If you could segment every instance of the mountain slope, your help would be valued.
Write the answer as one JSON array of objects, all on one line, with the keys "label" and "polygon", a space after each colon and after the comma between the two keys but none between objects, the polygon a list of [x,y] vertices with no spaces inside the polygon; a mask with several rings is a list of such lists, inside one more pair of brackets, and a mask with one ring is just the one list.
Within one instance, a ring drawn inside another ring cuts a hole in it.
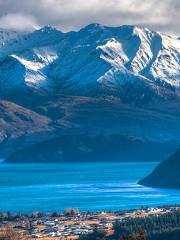
[{"label": "mountain slope", "polygon": [[[38,112],[40,116],[45,116],[52,121],[48,126],[52,129],[40,134],[37,145],[37,139],[27,134],[25,142],[29,141],[28,145],[22,147],[22,142],[17,138],[14,145],[8,155],[7,161],[22,162],[31,161],[42,162],[57,161],[85,161],[94,160],[101,161],[109,159],[109,161],[157,161],[166,159],[180,143],[180,126],[178,120],[180,117],[180,104],[174,103],[168,105],[157,105],[152,108],[146,109],[124,104],[117,98],[102,98],[75,96],[61,96],[51,97],[32,98],[28,105],[32,108],[34,112]],[[7,140],[2,146],[7,152],[9,145]],[[12,151],[15,154],[11,155]]]},{"label": "mountain slope", "polygon": [[[0,34],[0,91],[1,97],[19,112],[23,111],[24,121],[20,121],[12,111],[7,110],[6,116],[2,109],[2,122],[8,115],[12,120],[12,124],[2,125],[0,132],[2,136],[8,135],[0,145],[0,153],[2,157],[6,157],[12,153],[21,151],[25,148],[27,154],[31,148],[35,152],[44,147],[48,142],[55,151],[54,158],[58,156],[58,148],[62,147],[63,141],[57,143],[55,139],[68,139],[69,146],[73,145],[70,136],[77,137],[79,144],[92,149],[100,156],[107,155],[101,150],[95,149],[99,140],[105,148],[112,149],[117,139],[117,149],[120,148],[118,159],[131,159],[135,156],[140,159],[149,160],[163,160],[180,145],[180,93],[179,89],[180,77],[180,39],[155,32],[148,29],[132,26],[108,27],[97,24],[91,24],[76,32],[63,33],[56,29],[48,26],[30,33],[16,33],[3,30]],[[133,150],[130,157],[128,147],[132,150],[138,141],[137,154]],[[43,157],[45,161],[49,153],[45,151]],[[123,150],[122,138],[127,144]],[[161,151],[164,146],[168,151]],[[78,145],[73,151],[79,149]],[[159,154],[155,150],[159,148]]]},{"label": "mountain slope", "polygon": [[[117,95],[124,100],[122,95],[130,94],[129,100],[133,101],[133,95],[128,89],[139,89],[138,95],[141,101],[149,97],[166,98],[179,92],[180,78],[180,72],[179,68],[180,58],[180,41],[179,39],[145,29],[132,26],[125,26],[113,28],[107,27],[97,24],[92,24],[76,32],[63,33],[49,26],[31,33],[6,41],[0,49],[3,55],[0,59],[1,62],[0,71],[1,69],[0,88],[2,94],[4,89],[10,89],[13,84],[21,88],[23,84],[28,88],[35,89],[42,89],[49,92],[53,91],[61,93],[84,95],[90,95],[100,93],[113,94]],[[16,76],[9,78],[6,74],[9,69]]]},{"label": "mountain slope", "polygon": [[[171,147],[169,143],[150,142],[139,139],[134,137],[126,136],[119,134],[100,135],[90,134],[77,134],[69,134],[38,143],[24,148],[13,153],[9,155],[6,159],[6,163],[30,163],[34,162],[38,163],[57,162],[107,162],[113,161],[114,162],[138,161],[147,161],[157,160],[160,158],[164,159],[170,151],[172,151]],[[165,146],[168,152],[164,151]]]},{"label": "mountain slope", "polygon": [[22,148],[32,143],[36,143],[41,139],[49,139],[53,134],[54,129],[52,125],[51,126],[52,121],[50,118],[41,115],[28,109],[22,107],[16,104],[12,103],[8,101],[0,100],[0,146],[1,158],[12,152]]},{"label": "mountain slope", "polygon": [[45,71],[46,66],[53,62],[54,60],[58,58],[56,46],[59,43],[63,36],[63,33],[53,28],[49,27],[45,27],[32,33],[24,34],[12,39],[8,39],[3,46],[0,47],[0,51],[2,55],[0,58],[0,71],[1,75],[0,80],[0,92],[7,95],[15,90],[24,89],[28,88],[41,90],[41,89],[50,91],[52,84]]},{"label": "mountain slope", "polygon": [[140,184],[153,187],[164,188],[175,188],[180,189],[180,148],[174,155],[167,160],[161,163],[160,164],[153,172],[152,174],[151,174],[147,177],[139,182]]},{"label": "mountain slope", "polygon": [[[0,49],[2,49],[6,48],[6,44],[10,41],[14,41],[12,40],[16,41],[16,39],[20,37],[23,33],[20,33],[16,31],[12,31],[4,29],[0,29]],[[0,55],[1,57],[3,56],[1,55]]]}]

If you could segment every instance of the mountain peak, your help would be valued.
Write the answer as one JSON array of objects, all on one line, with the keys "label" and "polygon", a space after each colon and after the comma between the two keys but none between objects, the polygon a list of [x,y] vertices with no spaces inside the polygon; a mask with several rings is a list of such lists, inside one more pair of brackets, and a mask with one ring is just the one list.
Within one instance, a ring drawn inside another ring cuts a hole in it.
[{"label": "mountain peak", "polygon": [[58,32],[62,32],[58,30],[54,27],[50,25],[47,25],[37,30],[38,31],[43,33],[47,33]]},{"label": "mountain peak", "polygon": [[[119,88],[122,90],[122,83],[130,84],[143,83],[145,87],[148,84],[152,90],[161,88],[171,90],[178,90],[180,85],[179,76],[180,76],[179,67],[180,52],[179,41],[170,37],[151,31],[148,29],[131,25],[125,25],[118,27],[108,27],[97,23],[93,23],[83,28],[78,32],[64,33],[49,25],[40,29],[9,42],[2,39],[1,54],[8,55],[16,54],[21,63],[25,68],[25,76],[28,75],[35,85],[42,79],[59,86],[59,89],[68,88],[67,92],[76,91],[82,89],[83,95],[85,87],[89,91],[90,86],[99,88],[99,82],[103,82],[105,87],[110,91]],[[3,66],[7,70],[9,67],[9,63],[5,62]],[[6,77],[7,73],[4,73],[2,82],[6,82]],[[13,65],[13,74],[17,70],[15,65]],[[14,78],[19,75],[15,73]]]},{"label": "mountain peak", "polygon": [[91,24],[90,24],[81,29],[80,31],[85,29],[88,30],[93,30],[97,29],[100,30],[98,29],[103,30],[107,27],[103,25],[98,23],[93,23]]}]

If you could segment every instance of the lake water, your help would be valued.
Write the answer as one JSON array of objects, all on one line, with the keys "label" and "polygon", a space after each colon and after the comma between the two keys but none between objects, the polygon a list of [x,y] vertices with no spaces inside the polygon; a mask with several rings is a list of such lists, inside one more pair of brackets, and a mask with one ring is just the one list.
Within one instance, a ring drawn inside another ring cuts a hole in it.
[{"label": "lake water", "polygon": [[42,211],[46,212],[61,211],[68,207],[76,207],[82,210],[113,210],[138,208],[142,206],[154,206],[168,204],[180,204],[180,191],[176,190],[157,189],[149,188],[137,185],[137,181],[147,175],[156,167],[157,163],[140,163],[136,162],[134,163],[78,163],[74,164],[70,163],[66,164],[25,164],[21,165],[15,164],[0,164],[0,211],[23,212]]}]

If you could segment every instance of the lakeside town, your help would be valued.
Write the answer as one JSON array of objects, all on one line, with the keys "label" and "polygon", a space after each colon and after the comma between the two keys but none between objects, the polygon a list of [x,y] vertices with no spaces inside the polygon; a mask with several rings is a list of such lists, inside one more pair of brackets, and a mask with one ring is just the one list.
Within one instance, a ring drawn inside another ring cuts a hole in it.
[{"label": "lakeside town", "polygon": [[65,209],[63,213],[55,213],[47,214],[36,212],[30,214],[0,213],[0,233],[4,231],[5,228],[9,227],[17,232],[22,234],[29,239],[33,239],[38,238],[45,240],[55,240],[59,239],[64,240],[71,240],[77,239],[83,234],[87,234],[91,233],[96,230],[100,230],[106,232],[107,235],[111,235],[113,232],[113,224],[118,221],[119,222],[127,221],[129,219],[142,218],[146,218],[152,216],[160,216],[164,214],[170,213],[174,211],[180,210],[180,205],[174,206],[166,206],[153,208],[143,208],[136,210],[122,210],[114,212],[82,212],[75,208],[69,208]]}]

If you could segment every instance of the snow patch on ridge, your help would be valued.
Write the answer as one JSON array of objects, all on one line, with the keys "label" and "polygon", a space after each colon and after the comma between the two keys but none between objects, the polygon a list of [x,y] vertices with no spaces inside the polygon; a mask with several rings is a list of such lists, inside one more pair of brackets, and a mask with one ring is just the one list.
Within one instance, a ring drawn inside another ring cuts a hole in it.
[{"label": "snow patch on ridge", "polygon": [[129,26],[115,27],[117,28],[103,26],[98,24],[91,24],[77,32],[63,33],[49,26],[40,29],[28,34],[19,35],[15,33],[0,32],[0,82],[6,85],[10,84],[9,88],[20,85],[36,88],[43,88],[50,91],[54,85],[60,91],[67,91],[72,90],[77,93],[81,89],[92,91],[100,86],[98,83],[105,83],[107,88],[116,87],[129,82],[135,84],[153,85],[157,87],[171,87],[178,92],[180,91],[180,40],[177,38],[154,32],[144,28]]}]

